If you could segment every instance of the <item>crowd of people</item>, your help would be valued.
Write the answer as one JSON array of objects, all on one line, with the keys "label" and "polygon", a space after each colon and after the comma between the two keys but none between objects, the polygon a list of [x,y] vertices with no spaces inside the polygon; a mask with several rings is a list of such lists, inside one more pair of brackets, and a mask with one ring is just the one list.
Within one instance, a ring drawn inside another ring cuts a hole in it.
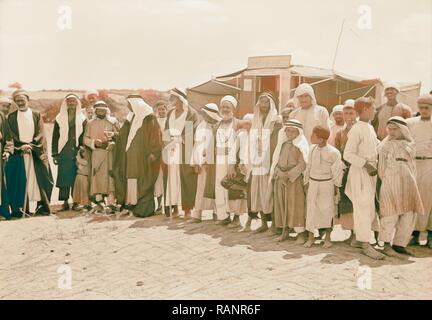
[{"label": "crowd of people", "polygon": [[[261,92],[252,113],[238,120],[235,116],[238,102],[234,96],[224,96],[218,104],[208,103],[197,111],[189,105],[186,93],[178,88],[171,89],[168,101],[159,101],[152,107],[139,95],[127,96],[128,117],[121,123],[112,115],[106,103],[99,100],[97,92],[88,92],[85,97],[92,105],[84,111],[80,98],[73,93],[66,96],[55,119],[51,147],[52,160],[58,171],[55,184],[59,189],[59,198],[63,203],[61,210],[83,210],[89,212],[126,213],[141,217],[163,214],[171,219],[186,219],[191,223],[201,223],[204,210],[211,210],[216,224],[250,233],[253,219],[260,219],[260,227],[252,232],[258,233],[266,231],[278,236],[278,241],[285,241],[295,234],[297,244],[308,248],[314,245],[318,235],[326,249],[332,246],[331,234],[333,226],[340,224],[343,229],[351,231],[350,245],[361,249],[362,253],[374,259],[410,254],[409,245],[419,245],[421,233],[427,233],[427,246],[432,249],[432,94],[419,96],[417,103],[418,114],[414,114],[410,107],[398,101],[399,88],[397,84],[388,84],[384,90],[386,102],[377,108],[371,97],[363,97],[335,106],[330,114],[325,107],[318,105],[312,85],[299,84],[288,104],[279,109],[277,100],[271,92]],[[49,214],[53,183],[41,116],[29,106],[29,93],[19,88],[9,98],[1,97],[0,132],[2,155],[0,170],[1,203],[0,212],[5,218],[19,218],[29,214]],[[248,217],[244,227],[239,220],[243,213]],[[382,243],[378,249],[372,243]],[[69,198],[74,201],[70,209]]]}]

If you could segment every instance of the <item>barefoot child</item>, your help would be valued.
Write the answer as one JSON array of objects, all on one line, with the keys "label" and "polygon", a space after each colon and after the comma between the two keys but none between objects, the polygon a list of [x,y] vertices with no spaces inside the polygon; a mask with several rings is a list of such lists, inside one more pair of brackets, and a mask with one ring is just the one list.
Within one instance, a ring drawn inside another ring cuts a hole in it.
[{"label": "barefoot child", "polygon": [[378,260],[384,259],[384,255],[373,248],[370,244],[372,225],[377,218],[375,206],[375,200],[377,177],[377,146],[379,141],[373,128],[369,123],[374,116],[375,111],[374,106],[374,100],[369,97],[360,97],[355,102],[354,107],[357,112],[359,117],[359,121],[353,125],[348,134],[348,138],[343,157],[351,165],[349,170],[345,192],[352,202],[353,208],[354,231],[356,236],[356,240],[361,242],[362,250],[363,254]]},{"label": "barefoot child", "polygon": [[77,175],[74,183],[73,192],[73,201],[78,204],[85,207],[85,209],[89,209],[90,202],[89,199],[89,172],[90,172],[87,154],[86,153],[86,149],[83,147],[81,147],[77,155]]},{"label": "barefoot child", "polygon": [[306,167],[306,162],[309,149],[309,145],[303,133],[302,124],[297,120],[285,120],[283,127],[279,132],[277,145],[274,151],[270,173],[270,189],[273,184],[274,198],[274,212],[275,224],[277,228],[282,229],[282,234],[277,241],[283,241],[288,238],[289,230],[292,229],[298,234],[297,243],[302,244],[305,242],[304,232],[305,230],[305,197],[303,185],[303,173]]},{"label": "barefoot child", "polygon": [[324,248],[328,248],[332,246],[330,239],[333,223],[333,219],[336,214],[336,201],[342,181],[344,165],[342,161],[340,152],[334,147],[328,144],[327,141],[330,135],[330,131],[325,127],[321,126],[317,126],[312,129],[311,142],[312,143],[305,175],[305,184],[307,187],[307,202],[306,229],[308,232],[308,241],[303,245],[307,248],[312,246],[314,242],[314,231],[317,229],[326,233],[324,244]]},{"label": "barefoot child", "polygon": [[379,239],[384,242],[384,248],[383,253],[389,256],[398,256],[398,253],[402,253],[407,254],[406,247],[410,239],[412,231],[414,230],[417,214],[423,214],[423,206],[416,180],[415,157],[415,150],[414,141],[408,128],[407,123],[402,117],[394,116],[387,121],[387,137],[382,141],[378,147],[379,158],[378,167],[378,174],[382,181],[380,192],[380,226]]}]

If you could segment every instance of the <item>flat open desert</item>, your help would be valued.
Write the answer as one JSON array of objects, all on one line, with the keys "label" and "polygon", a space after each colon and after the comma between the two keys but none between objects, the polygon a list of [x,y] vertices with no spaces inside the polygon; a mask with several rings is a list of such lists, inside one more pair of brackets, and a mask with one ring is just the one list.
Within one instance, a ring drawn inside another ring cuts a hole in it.
[{"label": "flat open desert", "polygon": [[[334,244],[333,248],[323,249],[318,245],[308,249],[295,245],[292,239],[279,244],[267,233],[255,235],[227,229],[213,224],[210,212],[205,216],[208,220],[200,224],[189,224],[180,219],[170,221],[161,215],[144,219],[95,216],[85,216],[71,212],[64,212],[56,216],[38,217],[0,223],[0,299],[7,299],[430,299],[432,290],[432,251],[423,247],[414,247],[416,256],[401,260],[397,258],[387,258],[383,261],[374,261],[360,254],[359,250],[341,242]],[[342,238],[346,236],[342,230],[334,231],[333,238]],[[66,274],[70,282],[64,282]]]}]

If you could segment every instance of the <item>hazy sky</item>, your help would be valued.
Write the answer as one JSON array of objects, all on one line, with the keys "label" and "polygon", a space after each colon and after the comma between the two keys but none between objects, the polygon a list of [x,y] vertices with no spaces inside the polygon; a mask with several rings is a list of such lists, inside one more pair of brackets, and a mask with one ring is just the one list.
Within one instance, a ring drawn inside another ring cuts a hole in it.
[{"label": "hazy sky", "polygon": [[[293,54],[292,63],[331,68],[338,35],[342,21],[346,18],[335,69],[348,74],[408,82],[423,81],[422,92],[432,90],[432,0],[426,0],[332,0],[328,1],[308,0],[296,1],[276,0],[93,0],[0,0],[0,88],[6,88],[11,82],[20,81],[27,89],[86,88],[144,88],[167,89],[173,86],[191,87],[214,76],[236,71],[246,66],[248,55]],[[63,6],[70,8],[71,29],[68,29],[68,11]],[[369,24],[367,7],[362,10],[362,5],[369,6],[371,19]]]}]

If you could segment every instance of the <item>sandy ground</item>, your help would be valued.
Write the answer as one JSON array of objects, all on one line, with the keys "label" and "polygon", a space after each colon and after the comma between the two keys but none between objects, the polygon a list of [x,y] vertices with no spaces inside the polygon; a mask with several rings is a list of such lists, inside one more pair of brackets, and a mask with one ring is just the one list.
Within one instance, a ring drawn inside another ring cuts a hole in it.
[{"label": "sandy ground", "polygon": [[[345,243],[339,242],[330,249],[323,249],[317,245],[310,249],[296,246],[292,240],[279,244],[267,233],[255,235],[214,225],[210,213],[206,213],[207,220],[200,224],[185,224],[183,220],[169,221],[163,215],[139,220],[134,218],[108,220],[103,217],[86,217],[71,211],[48,217],[38,217],[13,221],[0,221],[0,299],[109,299],[113,298],[134,299],[432,299],[432,251],[423,247],[414,247],[416,256],[402,260],[388,257],[385,261],[374,261],[360,254],[359,250],[351,248]],[[336,228],[332,235],[333,240],[344,240],[349,235]],[[48,148],[51,144],[52,125],[46,125]],[[55,187],[51,202],[56,204],[58,192]],[[54,179],[58,168],[51,163]]]},{"label": "sandy ground", "polygon": [[[108,220],[104,217],[86,217],[69,211],[56,216],[27,218],[23,220],[0,221],[0,299],[174,299],[432,299],[432,251],[423,247],[414,247],[417,256],[404,259],[388,258],[383,261],[374,261],[360,254],[359,250],[351,248],[344,242],[335,243],[333,248],[323,249],[318,245],[308,249],[295,245],[293,239],[279,244],[267,233],[257,235],[227,229],[208,220],[200,224],[190,224],[178,219],[172,221],[160,215],[144,219],[128,218]],[[334,239],[347,236],[340,229],[332,235]],[[211,219],[208,212],[206,218]]]}]

